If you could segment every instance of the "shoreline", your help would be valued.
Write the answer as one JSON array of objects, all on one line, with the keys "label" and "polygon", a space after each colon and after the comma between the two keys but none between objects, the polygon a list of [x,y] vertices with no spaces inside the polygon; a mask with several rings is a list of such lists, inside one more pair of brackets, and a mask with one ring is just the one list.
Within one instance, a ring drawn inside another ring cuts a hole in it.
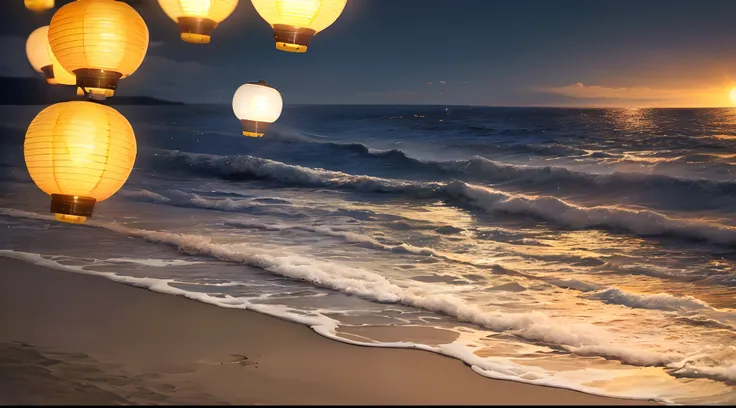
[{"label": "shoreline", "polygon": [[223,308],[178,296],[168,296],[96,276],[55,270],[23,261],[1,257],[0,262],[0,346],[0,403],[41,404],[95,403],[104,404],[423,404],[477,404],[630,405],[657,404],[651,401],[602,397],[571,390],[486,378],[476,373],[460,360],[416,349],[357,346],[323,337],[307,326],[248,310]]}]

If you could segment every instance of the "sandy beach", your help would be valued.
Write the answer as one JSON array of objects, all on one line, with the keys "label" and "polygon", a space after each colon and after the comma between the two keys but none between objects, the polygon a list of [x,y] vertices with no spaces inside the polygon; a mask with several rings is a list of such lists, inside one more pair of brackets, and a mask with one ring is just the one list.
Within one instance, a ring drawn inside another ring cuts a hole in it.
[{"label": "sandy beach", "polygon": [[0,259],[0,268],[0,401],[4,404],[639,404],[643,401],[609,399],[566,390],[484,378],[457,360],[418,350],[388,349],[354,346],[323,338],[304,326],[253,312],[220,308],[180,297],[160,294],[114,282],[98,277],[53,270],[10,259]]},{"label": "sandy beach", "polygon": [[736,90],[735,30],[736,1],[560,1],[168,0],[4,0],[0,114],[0,405],[609,405],[736,406]]}]

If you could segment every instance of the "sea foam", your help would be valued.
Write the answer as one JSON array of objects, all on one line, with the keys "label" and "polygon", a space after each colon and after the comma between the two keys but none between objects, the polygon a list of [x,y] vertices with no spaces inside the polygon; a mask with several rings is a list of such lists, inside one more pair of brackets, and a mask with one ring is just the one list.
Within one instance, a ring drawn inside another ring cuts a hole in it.
[{"label": "sea foam", "polygon": [[625,292],[618,288],[611,287],[600,291],[586,293],[583,296],[593,299],[601,300],[608,303],[613,303],[636,308],[667,310],[690,309],[712,309],[707,303],[699,299],[689,296],[679,297],[664,293],[656,294],[637,294]]},{"label": "sea foam", "polygon": [[[607,392],[596,388],[583,385],[574,379],[558,378],[553,373],[537,367],[517,364],[506,358],[484,359],[475,355],[464,345],[457,342],[438,346],[431,346],[409,342],[363,342],[339,336],[336,330],[338,322],[330,318],[317,314],[308,315],[282,305],[252,303],[252,298],[226,296],[216,297],[203,293],[188,291],[172,286],[176,281],[168,279],[140,278],[121,276],[114,273],[93,271],[88,267],[62,264],[51,257],[44,257],[39,254],[5,250],[0,250],[0,256],[19,260],[44,267],[68,272],[99,276],[118,282],[133,286],[145,288],[158,293],[181,296],[204,303],[226,308],[249,310],[309,326],[317,333],[325,337],[348,344],[381,348],[404,348],[424,350],[453,357],[470,364],[472,369],[480,374],[490,378],[510,380],[524,383],[571,389],[589,393],[595,395],[625,398],[657,398],[655,393],[633,396]],[[586,378],[590,378],[590,374],[585,375],[586,369],[580,371]],[[612,378],[609,373],[606,378]]]},{"label": "sea foam", "polygon": [[[511,313],[481,308],[453,295],[440,292],[429,292],[423,287],[404,287],[368,270],[286,253],[249,246],[218,244],[205,237],[195,235],[177,234],[159,231],[150,231],[126,227],[117,223],[90,221],[83,226],[103,228],[116,232],[154,242],[172,245],[186,253],[210,256],[224,261],[241,263],[289,278],[310,282],[314,285],[377,302],[396,303],[453,316],[463,322],[472,323],[487,329],[500,332],[507,331],[525,339],[566,346],[570,351],[588,354],[595,350],[597,355],[615,358],[634,365],[663,365],[683,358],[678,352],[643,350],[635,346],[622,345],[626,342],[605,329],[591,324],[569,322],[556,318],[552,318],[541,312],[529,312]],[[1,209],[0,213],[4,215],[48,221],[52,217],[18,210]]]},{"label": "sea foam", "polygon": [[[586,368],[560,372],[554,372],[530,365],[521,365],[506,357],[480,357],[474,354],[473,350],[459,340],[452,343],[434,346],[408,342],[362,342],[342,337],[336,333],[337,321],[317,313],[307,314],[283,305],[261,304],[254,302],[255,298],[224,296],[214,296],[204,293],[187,291],[171,285],[179,282],[172,279],[141,278],[122,276],[114,273],[94,271],[85,266],[63,264],[50,257],[38,254],[6,250],[0,250],[0,256],[16,259],[44,267],[70,272],[100,276],[114,281],[148,289],[154,292],[180,296],[221,307],[249,310],[310,326],[317,333],[333,340],[355,345],[385,348],[411,348],[438,353],[464,361],[477,373],[490,378],[514,381],[530,384],[570,389],[601,396],[638,399],[651,399],[666,403],[673,404],[672,398],[678,395],[672,395],[671,389],[665,386],[661,390],[651,387],[627,387],[625,391],[610,391],[585,384],[594,381],[607,381],[638,375],[639,371],[635,369],[606,370]],[[708,366],[697,362],[708,361],[709,354],[702,353],[687,359],[669,363],[675,376],[722,378],[728,380],[733,379],[733,365],[719,366],[710,362]],[[725,355],[730,358],[730,349],[715,351],[714,356]],[[26,215],[30,218],[42,220],[49,217]],[[23,216],[21,212],[14,216]],[[5,209],[5,215],[9,215]]]}]

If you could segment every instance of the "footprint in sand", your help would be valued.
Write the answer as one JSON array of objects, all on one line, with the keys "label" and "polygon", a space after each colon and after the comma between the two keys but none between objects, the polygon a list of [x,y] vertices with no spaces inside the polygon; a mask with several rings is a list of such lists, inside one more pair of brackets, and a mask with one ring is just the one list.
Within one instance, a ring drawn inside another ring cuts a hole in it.
[{"label": "footprint in sand", "polygon": [[242,366],[256,366],[257,369],[258,362],[253,361],[249,360],[249,358],[242,354],[231,354],[227,360],[228,361],[222,361],[227,359],[203,360],[198,362],[207,365],[215,365],[234,364],[238,364]]},{"label": "footprint in sand", "polygon": [[230,363],[238,363],[242,366],[257,366],[258,363],[256,362],[249,361],[248,357],[244,355],[238,354],[232,354],[230,355],[231,359]]}]

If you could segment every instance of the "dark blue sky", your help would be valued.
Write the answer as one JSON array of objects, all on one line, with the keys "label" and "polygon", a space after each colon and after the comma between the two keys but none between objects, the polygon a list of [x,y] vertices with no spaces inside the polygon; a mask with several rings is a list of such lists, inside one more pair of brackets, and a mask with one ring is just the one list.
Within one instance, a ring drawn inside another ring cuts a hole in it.
[{"label": "dark blue sky", "polygon": [[[120,94],[143,94],[189,102],[228,103],[238,85],[263,78],[281,90],[286,103],[385,104],[465,104],[519,106],[612,106],[701,106],[730,104],[728,93],[736,79],[736,0],[349,0],[345,11],[335,24],[316,36],[306,55],[276,51],[269,26],[257,15],[249,0],[241,0],[234,14],[221,24],[209,45],[194,45],[181,42],[176,24],[165,16],[155,0],[139,0],[137,8],[149,26],[151,42],[147,58],[137,73],[120,83]],[[23,44],[28,34],[38,26],[48,24],[52,13],[36,16],[24,9],[20,0],[3,0],[0,12],[0,44],[3,54],[0,75],[29,76],[35,75],[25,59]]]}]

